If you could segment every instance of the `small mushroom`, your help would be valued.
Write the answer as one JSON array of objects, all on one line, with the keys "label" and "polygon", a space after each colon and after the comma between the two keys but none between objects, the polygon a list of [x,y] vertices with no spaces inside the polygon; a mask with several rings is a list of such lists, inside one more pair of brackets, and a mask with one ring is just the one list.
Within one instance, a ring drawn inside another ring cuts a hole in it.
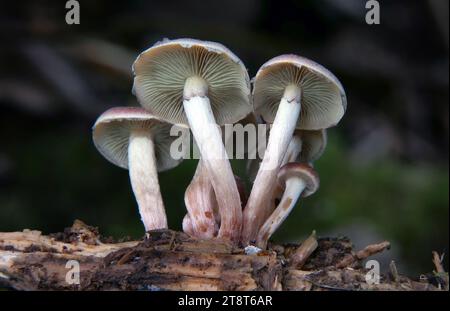
[{"label": "small mushroom", "polygon": [[231,167],[221,137],[219,125],[232,124],[243,118],[251,112],[249,76],[245,67],[238,57],[221,44],[191,39],[163,40],[140,54],[132,66],[135,75],[133,89],[140,103],[144,108],[165,120],[171,123],[189,125],[199,149],[218,201],[221,222],[218,237],[238,241],[242,220],[241,203]]},{"label": "small mushroom", "polygon": [[[314,162],[321,157],[326,147],[327,143],[327,137],[326,130],[309,131],[305,130],[296,130],[288,146],[288,148],[281,165],[283,166],[288,163],[294,162],[307,163],[312,167]],[[264,219],[268,218],[275,208],[277,200],[280,200],[283,194],[284,189],[277,183],[277,185],[275,189],[271,208],[266,211]]]},{"label": "small mushroom", "polygon": [[[314,161],[316,161],[323,153],[327,144],[327,135],[326,130],[314,130],[310,131],[306,130],[295,130],[294,134],[288,146],[288,148],[281,164],[282,166],[288,163],[293,162],[308,163],[312,166]],[[276,208],[276,201],[281,199],[284,189],[277,183],[274,190],[273,198],[267,206],[267,208],[264,212],[264,219],[265,221]],[[261,162],[260,158],[247,161],[247,173],[251,180],[255,178]]]},{"label": "small mushroom", "polygon": [[255,179],[251,193],[243,215],[243,222],[242,241],[244,245],[255,239],[258,231],[264,219],[264,212],[268,207],[272,198],[278,172],[295,129],[315,130],[328,128],[337,124],[345,113],[346,107],[346,97],[342,85],[332,73],[317,63],[302,57],[294,55],[284,55],[274,58],[265,63],[259,70],[254,80],[253,96],[255,112],[261,115],[264,120],[272,125],[266,151],[258,173]]},{"label": "small mushroom", "polygon": [[138,204],[140,215],[146,231],[167,228],[167,220],[158,180],[158,172],[170,169],[178,165],[182,161],[173,159],[170,155],[170,145],[176,137],[170,137],[170,131],[171,125],[164,122],[142,108],[134,107],[116,107],[108,110],[99,117],[93,127],[93,141],[98,151],[108,160],[118,166],[128,170],[133,191]]},{"label": "small mushroom", "polygon": [[[282,161],[281,166],[291,162],[309,163],[312,167],[313,162],[314,162],[321,157],[327,145],[327,134],[326,130],[295,130]],[[261,164],[261,160],[258,156],[256,159],[249,159],[247,162],[246,171],[249,178],[253,183],[258,171]]]},{"label": "small mushroom", "polygon": [[[327,143],[327,135],[326,130],[314,130],[310,131],[304,130],[296,130],[288,146],[288,148],[281,164],[283,166],[288,163],[293,162],[306,163],[313,167],[313,163],[320,158],[325,150]],[[276,199],[280,199],[282,194],[282,189],[278,186],[275,191],[274,198]]]},{"label": "small mushroom", "polygon": [[278,174],[278,183],[284,188],[284,192],[280,202],[275,210],[265,222],[259,231],[256,242],[258,247],[265,248],[270,237],[284,221],[287,217],[297,202],[300,196],[305,197],[309,196],[316,192],[319,187],[319,177],[315,170],[310,166],[306,164],[293,162],[285,165],[281,168]]}]

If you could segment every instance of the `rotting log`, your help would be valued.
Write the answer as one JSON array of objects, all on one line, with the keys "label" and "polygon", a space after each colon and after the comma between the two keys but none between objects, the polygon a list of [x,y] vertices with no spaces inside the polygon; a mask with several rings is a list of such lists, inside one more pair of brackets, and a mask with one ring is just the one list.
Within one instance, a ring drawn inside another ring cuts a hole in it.
[{"label": "rotting log", "polygon": [[[302,257],[302,265],[298,266],[296,262],[299,252],[304,253],[300,245],[279,245],[269,244],[268,250],[251,255],[246,255],[244,250],[221,240],[201,240],[193,238],[184,233],[167,230],[150,231],[142,241],[117,242],[102,238],[96,229],[86,225],[80,221],[75,221],[72,227],[61,233],[49,235],[43,235],[38,231],[25,230],[21,232],[0,233],[0,288],[7,288],[15,290],[271,290],[438,290],[439,286],[425,280],[418,282],[402,277],[394,282],[387,277],[381,278],[380,284],[370,285],[365,280],[366,270],[357,266],[361,260],[374,253],[382,251],[389,246],[387,242],[370,246],[361,252],[353,252],[351,242],[345,238],[333,238],[317,239],[317,246],[307,259]],[[73,266],[66,264],[75,261],[79,264],[79,283],[70,281]]]},{"label": "rotting log", "polygon": [[[95,230],[77,220],[73,226],[62,234],[44,236],[38,231],[25,230],[22,232],[0,233],[0,280],[4,287],[22,290],[148,290],[156,289],[177,290],[274,290],[278,288],[281,274],[281,268],[278,263],[276,253],[268,251],[255,255],[245,255],[241,249],[236,249],[226,242],[215,240],[196,240],[183,233],[167,230],[149,232],[142,242],[103,243]],[[79,264],[80,284],[71,284],[65,280],[69,270],[66,265],[69,260],[76,260]]]}]

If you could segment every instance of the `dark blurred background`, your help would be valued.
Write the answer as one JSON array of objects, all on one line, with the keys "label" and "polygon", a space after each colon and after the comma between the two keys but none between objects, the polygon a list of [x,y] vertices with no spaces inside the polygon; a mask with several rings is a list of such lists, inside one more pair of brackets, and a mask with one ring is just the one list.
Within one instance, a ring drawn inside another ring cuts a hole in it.
[{"label": "dark blurred background", "polygon": [[[97,227],[104,235],[142,237],[143,231],[126,171],[112,165],[97,152],[91,141],[91,127],[99,114],[109,107],[137,104],[131,92],[132,80],[131,65],[138,53],[162,38],[190,37],[222,42],[244,61],[252,77],[260,65],[270,58],[283,53],[296,53],[317,61],[335,73],[345,87],[348,97],[348,111],[339,125],[329,131],[329,147],[316,165],[322,181],[320,192],[301,203],[274,237],[278,241],[300,241],[315,228],[320,236],[348,234],[357,248],[386,239],[393,243],[391,251],[379,257],[385,270],[390,259],[395,259],[400,273],[416,274],[432,270],[431,250],[448,253],[449,237],[449,169],[448,165],[449,121],[449,33],[447,0],[399,1],[381,1],[381,25],[368,25],[365,21],[365,0],[260,1],[256,0],[200,1],[92,1],[80,0],[81,25],[65,24],[65,0],[59,1],[2,1],[0,5],[0,138],[0,232],[31,228],[51,232],[61,231],[77,218]],[[180,229],[184,212],[183,193],[195,171],[196,160],[189,160],[172,170],[161,174],[160,179],[171,228]],[[245,162],[232,161],[235,172],[245,179]]]}]

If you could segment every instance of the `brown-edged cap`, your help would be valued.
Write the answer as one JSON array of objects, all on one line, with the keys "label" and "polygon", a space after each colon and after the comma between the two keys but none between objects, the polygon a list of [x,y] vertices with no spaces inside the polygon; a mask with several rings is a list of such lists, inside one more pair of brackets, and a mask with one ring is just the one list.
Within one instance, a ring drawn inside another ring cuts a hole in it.
[{"label": "brown-edged cap", "polygon": [[144,108],[166,121],[171,123],[188,125],[188,121],[185,115],[183,105],[183,93],[186,80],[191,77],[200,77],[208,84],[208,96],[215,119],[218,125],[234,123],[248,115],[252,109],[250,101],[250,84],[247,70],[239,58],[228,49],[219,43],[189,39],[183,39],[171,40],[165,39],[140,54],[133,65],[134,79],[133,91]]},{"label": "brown-edged cap", "polygon": [[128,170],[128,149],[130,133],[133,131],[148,131],[152,136],[155,147],[155,154],[158,171],[162,171],[170,169],[178,165],[183,159],[173,159],[170,154],[170,144],[178,137],[174,136],[170,136],[170,129],[172,125],[165,122],[156,117],[142,108],[138,107],[115,107],[106,111],[98,118],[93,127],[93,140],[97,149],[107,160],[116,165]]},{"label": "brown-edged cap", "polygon": [[285,188],[287,180],[291,178],[300,178],[305,182],[306,186],[302,194],[303,198],[311,195],[317,191],[319,187],[320,181],[319,177],[317,173],[312,167],[307,164],[303,163],[292,162],[285,165],[281,168],[278,174],[278,183],[284,188]]},{"label": "brown-edged cap", "polygon": [[273,123],[280,101],[287,86],[291,85],[295,85],[299,87],[301,91],[301,114],[296,126],[297,129],[312,130],[322,129],[331,127],[337,124],[343,116],[345,112],[347,104],[345,92],[339,80],[328,70],[322,66],[306,58],[290,54],[276,57],[265,63],[259,70],[254,80],[254,88],[253,90],[255,111],[261,114],[265,121]]}]

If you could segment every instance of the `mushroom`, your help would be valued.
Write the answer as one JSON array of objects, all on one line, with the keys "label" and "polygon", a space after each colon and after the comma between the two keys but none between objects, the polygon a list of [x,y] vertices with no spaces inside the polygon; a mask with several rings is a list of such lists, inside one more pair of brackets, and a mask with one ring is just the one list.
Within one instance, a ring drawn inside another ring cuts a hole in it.
[{"label": "mushroom", "polygon": [[133,65],[134,77],[133,90],[142,106],[164,120],[189,126],[200,150],[201,157],[210,178],[218,202],[221,221],[218,237],[238,241],[242,220],[241,203],[231,167],[222,140],[219,126],[228,123],[234,123],[249,114],[252,109],[250,102],[250,89],[248,73],[242,62],[229,50],[221,44],[191,39],[179,39],[177,40],[163,40],[139,55]]},{"label": "mushroom", "polygon": [[170,146],[175,137],[170,136],[171,125],[166,123],[140,107],[116,107],[108,110],[99,117],[93,127],[93,140],[97,149],[107,160],[120,167],[128,169],[132,188],[139,208],[139,212],[146,231],[167,228],[167,220],[158,180],[158,172],[170,169],[178,165],[182,161],[173,159],[169,154]]},{"label": "mushroom", "polygon": [[294,55],[283,55],[274,58],[265,63],[259,70],[255,78],[253,91],[255,112],[261,115],[264,120],[272,125],[266,151],[256,178],[247,204],[243,214],[243,221],[242,240],[243,244],[247,244],[255,239],[258,231],[264,219],[264,210],[270,207],[270,199],[272,198],[278,170],[281,165],[284,156],[295,129],[313,130],[324,129],[336,125],[345,113],[346,105],[346,97],[342,85],[333,74],[319,64],[305,58]]},{"label": "mushroom", "polygon": [[257,246],[264,249],[265,248],[270,237],[279,227],[287,217],[297,202],[300,196],[305,197],[309,196],[316,192],[319,187],[319,177],[315,170],[307,164],[293,162],[285,165],[281,168],[278,174],[278,182],[284,190],[282,198],[276,209],[264,223],[258,233],[256,242]]},{"label": "mushroom", "polygon": [[[314,161],[316,161],[323,153],[327,144],[327,135],[326,130],[314,130],[310,131],[306,130],[295,130],[294,134],[289,144],[281,165],[282,166],[288,163],[293,162],[309,163],[312,167]],[[280,200],[284,190],[278,183],[275,187],[273,197],[264,215],[264,220],[267,219],[276,207],[276,200]],[[250,178],[254,179],[261,163],[260,159],[249,160],[247,164],[247,171]]]},{"label": "mushroom", "polygon": [[[327,144],[327,135],[326,130],[314,130],[310,131],[306,130],[295,130],[294,134],[288,146],[288,148],[282,162],[281,167],[288,163],[294,162],[307,163],[312,167],[314,162],[322,156]],[[275,201],[281,199],[284,189],[278,183],[274,193],[274,199],[272,200],[275,207]],[[274,207],[266,212],[265,220],[274,211]]]}]

